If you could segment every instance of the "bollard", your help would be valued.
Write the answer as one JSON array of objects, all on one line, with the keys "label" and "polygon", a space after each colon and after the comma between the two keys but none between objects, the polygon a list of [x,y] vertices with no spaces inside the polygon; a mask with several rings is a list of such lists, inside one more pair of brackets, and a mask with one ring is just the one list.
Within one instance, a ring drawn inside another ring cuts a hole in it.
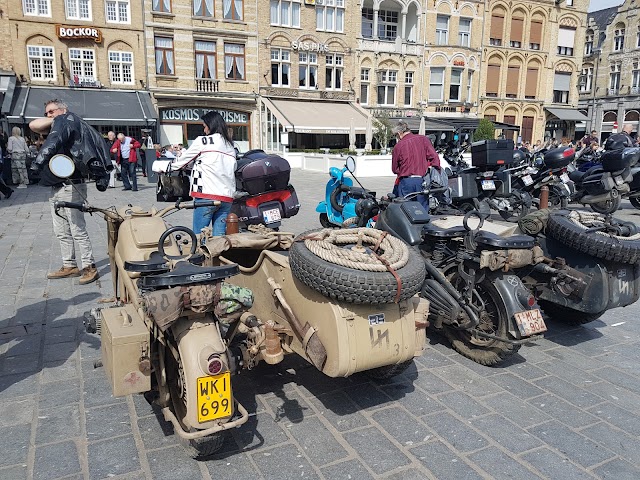
[{"label": "bollard", "polygon": [[225,221],[226,223],[226,234],[234,234],[239,233],[239,221],[238,216],[234,213],[229,213]]},{"label": "bollard", "polygon": [[541,187],[540,196],[539,201],[540,199],[539,207],[540,209],[544,209],[548,208],[549,204],[549,186],[545,185]]}]

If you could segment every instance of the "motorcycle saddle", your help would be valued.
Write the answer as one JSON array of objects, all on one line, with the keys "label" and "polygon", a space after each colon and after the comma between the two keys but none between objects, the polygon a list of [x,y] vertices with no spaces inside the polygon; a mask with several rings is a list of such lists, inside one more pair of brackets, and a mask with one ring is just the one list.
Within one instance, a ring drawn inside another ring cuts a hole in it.
[{"label": "motorcycle saddle", "polygon": [[473,240],[479,245],[484,245],[501,249],[532,249],[535,245],[535,241],[533,237],[526,235],[514,235],[507,237],[502,237],[489,231],[479,231]]},{"label": "motorcycle saddle", "polygon": [[449,228],[443,228],[433,224],[434,223],[429,223],[424,226],[422,231],[423,235],[440,239],[447,239],[458,238],[464,236],[467,232],[463,225],[454,226]]},{"label": "motorcycle saddle", "polygon": [[[157,251],[151,253],[147,260],[137,261],[124,261],[124,269],[129,272],[137,272],[143,274],[153,274],[166,272],[170,270],[169,264],[161,254]],[[204,260],[204,255],[200,254],[193,254],[188,260],[191,264],[201,265]]]},{"label": "motorcycle saddle", "polygon": [[173,270],[155,275],[146,276],[142,277],[141,282],[142,286],[148,288],[198,284],[215,282],[239,273],[238,264],[209,267],[195,265],[187,261],[179,261]]}]

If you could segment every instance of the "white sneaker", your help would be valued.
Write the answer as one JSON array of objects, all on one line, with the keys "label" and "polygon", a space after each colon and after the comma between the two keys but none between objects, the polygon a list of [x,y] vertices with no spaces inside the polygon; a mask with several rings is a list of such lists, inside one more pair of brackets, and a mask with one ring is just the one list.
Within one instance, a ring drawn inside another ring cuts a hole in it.
[{"label": "white sneaker", "polygon": [[24,189],[27,188],[27,185],[23,184],[19,184],[16,188],[20,189]]}]

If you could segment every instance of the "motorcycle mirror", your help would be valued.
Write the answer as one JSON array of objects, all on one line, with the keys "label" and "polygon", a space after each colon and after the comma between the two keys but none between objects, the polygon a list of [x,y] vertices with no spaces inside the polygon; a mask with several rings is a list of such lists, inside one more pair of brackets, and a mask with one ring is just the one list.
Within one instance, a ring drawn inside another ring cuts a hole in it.
[{"label": "motorcycle mirror", "polygon": [[52,173],[57,177],[66,179],[71,177],[75,171],[75,164],[71,158],[65,155],[61,154],[57,154],[52,157],[49,162],[49,168]]},{"label": "motorcycle mirror", "polygon": [[469,133],[465,134],[464,139],[466,142],[469,138],[469,134],[467,134]]},{"label": "motorcycle mirror", "polygon": [[446,133],[442,132],[444,133],[441,133],[440,139],[443,140],[447,139],[446,138]]},{"label": "motorcycle mirror", "polygon": [[356,163],[354,157],[350,156],[347,159],[345,164],[348,171],[353,174],[355,171],[356,167]]},{"label": "motorcycle mirror", "polygon": [[458,134],[454,134],[453,139],[454,141],[458,141],[459,137]]}]

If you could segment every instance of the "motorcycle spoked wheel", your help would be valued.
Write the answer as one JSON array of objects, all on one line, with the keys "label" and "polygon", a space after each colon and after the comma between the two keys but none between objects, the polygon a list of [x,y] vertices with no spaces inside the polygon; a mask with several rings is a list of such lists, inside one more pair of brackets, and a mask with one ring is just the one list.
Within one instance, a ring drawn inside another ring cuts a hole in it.
[{"label": "motorcycle spoked wheel", "polygon": [[[520,345],[515,345],[497,340],[475,336],[469,331],[456,329],[452,327],[444,325],[443,330],[444,334],[451,344],[454,350],[477,363],[487,366],[493,366],[498,364],[508,357],[514,354],[520,349]],[[483,332],[503,338],[508,338],[508,321],[507,314],[500,296],[489,279],[485,277],[481,282],[475,284],[472,303],[480,312],[480,323],[476,328]],[[455,270],[452,275],[446,275],[455,288],[460,291],[463,282]]]},{"label": "motorcycle spoked wheel", "polygon": [[598,319],[605,313],[605,311],[597,313],[586,313],[575,310],[559,305],[542,300],[539,303],[543,311],[555,321],[558,321],[569,325],[573,325],[577,326],[589,323]]},{"label": "motorcycle spoked wheel", "polygon": [[590,208],[594,211],[598,213],[605,214],[609,214],[613,213],[619,209],[621,204],[622,199],[620,195],[612,199],[602,202],[590,204]]},{"label": "motorcycle spoked wheel", "polygon": [[637,209],[640,209],[640,198],[638,197],[630,197],[629,200],[632,206]]},{"label": "motorcycle spoked wheel", "polygon": [[[187,395],[186,387],[184,379],[184,372],[180,358],[176,359],[171,351],[171,349],[167,348],[165,367],[167,371],[167,381],[174,414],[183,428],[187,431],[196,431],[192,428],[187,428],[183,421],[186,415]],[[225,437],[225,430],[208,436],[190,440],[184,439],[176,435],[181,445],[188,455],[195,459],[200,459],[208,457],[214,454],[222,448]]]},{"label": "motorcycle spoked wheel", "polygon": [[532,202],[527,200],[524,195],[529,195],[527,194],[512,194],[510,197],[510,201],[513,207],[513,211],[501,210],[498,211],[501,217],[506,221],[512,222],[516,222],[528,214],[530,210],[530,206]]}]

